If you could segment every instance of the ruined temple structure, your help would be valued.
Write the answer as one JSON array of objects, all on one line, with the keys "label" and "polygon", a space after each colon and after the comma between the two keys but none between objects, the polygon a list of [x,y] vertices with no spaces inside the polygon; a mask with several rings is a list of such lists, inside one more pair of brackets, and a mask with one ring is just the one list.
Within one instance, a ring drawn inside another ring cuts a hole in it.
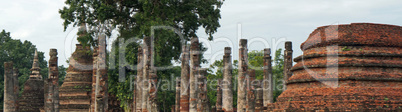
[{"label": "ruined temple structure", "polygon": [[[171,110],[175,112],[293,112],[303,112],[356,111],[360,112],[373,111],[391,111],[402,112],[402,27],[390,25],[366,23],[354,23],[350,24],[322,26],[313,31],[305,42],[301,45],[302,55],[293,59],[292,42],[285,42],[284,61],[284,90],[274,103],[273,94],[274,82],[271,61],[271,49],[265,47],[263,55],[263,80],[256,80],[256,71],[248,67],[248,51],[246,38],[239,41],[239,61],[238,76],[233,76],[231,47],[224,48],[223,65],[223,79],[219,79],[219,85],[217,89],[217,103],[210,107],[207,91],[209,86],[206,82],[207,78],[207,70],[200,67],[200,43],[197,37],[191,39],[191,44],[183,46],[181,77],[176,79],[175,104]],[[4,112],[11,112],[37,112],[42,111],[59,112],[120,112],[124,111],[119,107],[120,103],[115,96],[107,93],[107,81],[106,52],[105,37],[100,37],[100,45],[92,50],[77,43],[75,51],[71,56],[67,73],[62,86],[58,87],[57,53],[56,49],[50,49],[49,76],[45,84],[40,73],[38,58],[36,51],[29,79],[25,83],[23,95],[17,100],[18,87],[17,82],[18,71],[13,69],[12,62],[5,62],[4,93]],[[138,61],[136,81],[136,85],[134,85],[132,111],[139,112],[157,112],[158,108],[156,84],[150,82],[158,82],[156,67],[153,66],[152,51],[150,44],[152,37],[144,37],[144,44],[138,50]],[[237,108],[233,108],[233,92],[237,92]],[[297,63],[293,67],[293,60]]]},{"label": "ruined temple structure", "polygon": [[[106,111],[113,112],[119,112],[123,110],[119,107],[120,103],[116,100],[115,96],[111,96],[111,95],[107,93],[107,80],[106,53],[106,41],[105,36],[101,35],[98,38],[99,43],[98,47],[94,48],[93,50],[88,46],[83,46],[80,44],[76,44],[76,48],[69,61],[69,66],[64,81],[59,90],[59,112],[102,112]],[[80,31],[82,30],[85,34],[85,26],[81,26]]]},{"label": "ruined temple structure", "polygon": [[[116,97],[109,94],[101,93],[107,91],[106,87],[106,83],[107,77],[104,76],[106,72],[105,71],[100,63],[103,60],[98,60],[96,56],[94,57],[91,55],[89,47],[84,47],[77,43],[75,51],[72,55],[70,59],[69,67],[67,70],[67,74],[62,85],[59,90],[60,104],[60,112],[72,112],[70,111],[79,112],[89,112],[87,111],[95,112],[96,109],[103,111],[107,110],[110,112],[119,112],[123,110],[119,107],[120,103],[116,99]],[[98,80],[99,84],[99,95],[96,95],[96,88],[97,82],[92,80]],[[98,56],[102,54],[97,53],[93,53]],[[107,98],[106,102],[102,104],[105,100]],[[92,67],[96,65],[98,67]],[[98,50],[95,49],[95,51],[100,51]],[[98,102],[96,104],[95,100]],[[99,77],[95,76],[99,75]],[[110,96],[110,98],[106,97]]]},{"label": "ruined temple structure", "polygon": [[93,61],[92,54],[86,52],[90,50],[90,48],[88,47],[83,47],[82,45],[78,44],[77,43],[75,51],[72,55],[69,62],[69,66],[67,70],[67,73],[65,77],[64,82],[60,88],[60,94],[59,92],[60,102],[60,112],[77,111],[89,111],[90,109],[91,100],[92,81],[92,77]]},{"label": "ruined temple structure", "polygon": [[287,89],[277,98],[277,102],[272,104],[267,105],[269,111],[287,112],[308,111],[357,111],[361,112],[376,111],[402,111],[402,31],[402,27],[390,25],[365,23],[351,23],[353,24],[322,26],[318,28],[311,33],[309,38],[300,46],[304,53],[293,60],[298,63],[291,68],[292,75],[286,83]]},{"label": "ruined temple structure", "polygon": [[23,92],[20,98],[19,99],[19,112],[39,112],[41,107],[42,109],[44,105],[44,80],[42,79],[42,75],[40,74],[40,70],[37,51],[35,51],[32,68],[31,69],[32,73],[30,74],[29,79],[25,82]]}]

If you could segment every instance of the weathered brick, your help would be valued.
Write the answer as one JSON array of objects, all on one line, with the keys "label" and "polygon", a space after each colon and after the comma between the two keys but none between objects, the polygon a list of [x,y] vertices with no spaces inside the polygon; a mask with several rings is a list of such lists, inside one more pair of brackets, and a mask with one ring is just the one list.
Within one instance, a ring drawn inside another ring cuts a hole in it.
[{"label": "weathered brick", "polygon": [[294,75],[290,77],[286,85],[287,89],[277,98],[277,102],[266,106],[268,111],[348,111],[402,111],[402,54],[402,27],[398,26],[366,23],[354,23],[347,25],[341,25],[337,26],[333,25],[320,27],[311,33],[307,41],[302,44],[300,48],[304,51],[303,55],[293,59],[298,63],[290,69]]}]

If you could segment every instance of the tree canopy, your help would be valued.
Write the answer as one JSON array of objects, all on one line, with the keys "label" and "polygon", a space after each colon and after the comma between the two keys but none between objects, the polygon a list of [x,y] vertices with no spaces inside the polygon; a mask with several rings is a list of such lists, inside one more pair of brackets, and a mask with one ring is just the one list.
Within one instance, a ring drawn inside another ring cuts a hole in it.
[{"label": "tree canopy", "polygon": [[89,35],[78,40],[83,44],[97,45],[95,40],[98,32],[104,32],[109,35],[114,28],[119,32],[120,36],[130,38],[136,36],[140,38],[151,35],[151,26],[168,26],[178,29],[183,36],[187,40],[192,37],[197,37],[196,33],[200,26],[205,29],[205,33],[209,35],[209,39],[212,40],[214,34],[220,26],[219,21],[220,17],[220,8],[224,1],[218,0],[66,0],[65,2],[66,6],[59,10],[61,17],[64,21],[63,24],[65,31],[69,25],[77,26],[78,25],[87,24],[92,31],[88,33]]}]

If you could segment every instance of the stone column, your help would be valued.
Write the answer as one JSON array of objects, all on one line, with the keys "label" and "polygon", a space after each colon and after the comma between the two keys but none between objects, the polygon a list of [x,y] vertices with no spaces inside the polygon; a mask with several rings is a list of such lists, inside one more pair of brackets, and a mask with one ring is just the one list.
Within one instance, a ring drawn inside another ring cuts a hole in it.
[{"label": "stone column", "polygon": [[282,90],[286,90],[286,85],[288,80],[292,75],[291,71],[290,70],[292,66],[293,62],[292,55],[293,52],[292,47],[292,42],[288,41],[286,42],[285,43],[284,59],[284,69],[283,67],[284,73],[283,71],[284,75],[284,83],[283,85],[284,89]]},{"label": "stone column", "polygon": [[[263,104],[263,90],[261,86],[259,85],[257,85],[254,92],[255,92],[255,98],[256,96],[255,105],[255,112],[263,112],[264,107]],[[262,82],[260,79],[258,82]]]},{"label": "stone column", "polygon": [[222,112],[222,90],[221,86],[222,80],[218,80],[217,85],[217,92],[216,107],[216,111],[218,112]]},{"label": "stone column", "polygon": [[94,102],[95,106],[94,105],[95,109],[94,111],[97,112],[101,112],[106,110],[103,110],[103,104],[101,103],[103,100],[103,98],[100,92],[101,88],[100,81],[101,76],[99,75],[101,75],[100,70],[100,64],[99,60],[100,62],[99,55],[99,49],[98,51],[98,56],[93,60],[97,62],[92,66],[96,66],[95,67],[93,67],[97,69],[93,69],[96,71],[95,76],[96,74],[95,81],[95,98]]},{"label": "stone column", "polygon": [[225,47],[224,53],[225,53],[223,57],[223,67],[224,65],[223,72],[222,90],[223,97],[222,95],[222,98],[223,102],[222,109],[223,111],[228,112],[233,112],[233,94],[232,72],[232,65],[231,48],[229,47]]},{"label": "stone column", "polygon": [[150,79],[149,74],[150,76],[151,64],[151,37],[144,37],[143,57],[144,62],[143,65],[143,80],[141,82],[143,87],[142,100],[142,112],[148,112],[149,100],[149,92],[150,88],[149,87]]},{"label": "stone column", "polygon": [[50,49],[49,56],[50,54],[49,65],[49,73],[48,78],[45,82],[45,104],[44,108],[46,112],[59,112],[59,92],[58,81],[59,77],[58,64],[57,49]]},{"label": "stone column", "polygon": [[183,112],[189,112],[189,100],[190,90],[189,86],[190,86],[189,82],[190,78],[190,72],[189,61],[190,57],[189,50],[190,49],[189,45],[184,45],[182,48],[182,55],[181,72],[181,78],[180,95],[180,111]]},{"label": "stone column", "polygon": [[180,112],[180,93],[181,85],[180,81],[181,81],[180,77],[177,77],[176,80],[176,87],[175,102],[175,109],[174,107],[175,112]]},{"label": "stone column", "polygon": [[206,82],[207,69],[206,69],[203,68],[198,70],[197,80],[198,86],[198,90],[197,94],[198,92],[197,107],[197,112],[209,112],[210,110],[209,105],[209,101],[207,95],[207,80]]},{"label": "stone column", "polygon": [[92,85],[91,92],[91,102],[90,100],[91,105],[90,112],[95,112],[95,107],[96,94],[95,96],[96,92],[95,93],[96,89],[96,85],[97,73],[98,65],[97,67],[98,61],[98,49],[99,49],[98,47],[94,47],[93,50],[93,54],[92,56],[93,60],[92,79],[92,83],[91,87]]},{"label": "stone column", "polygon": [[255,94],[254,90],[255,90],[254,84],[255,76],[255,70],[253,69],[248,69],[247,74],[247,86],[246,84],[247,88],[247,95],[246,102],[247,100],[246,107],[246,112],[255,112],[255,105],[256,101]]},{"label": "stone column", "polygon": [[263,70],[264,68],[263,85],[263,104],[264,106],[268,104],[269,103],[273,103],[273,79],[271,59],[271,50],[270,48],[266,48],[265,50],[264,48],[264,65]]},{"label": "stone column", "polygon": [[149,98],[149,102],[148,109],[150,112],[156,112],[158,111],[157,98],[157,90],[158,92],[157,85],[158,81],[157,80],[158,76],[157,78],[157,70],[153,68],[151,68],[150,74],[149,78],[151,82],[150,83],[151,87],[150,85],[149,96],[150,94]]},{"label": "stone column", "polygon": [[16,104],[15,106],[17,99],[15,96],[14,92],[14,86],[13,69],[13,63],[11,62],[5,62],[4,65],[4,98],[3,111],[6,112],[17,112],[16,108]]},{"label": "stone column", "polygon": [[143,78],[143,61],[144,63],[143,58],[143,51],[140,45],[137,52],[137,68],[136,85],[135,95],[136,97],[135,106],[136,110],[134,111],[139,112],[143,111],[142,110],[142,93],[143,85],[142,87],[143,82],[142,84]]},{"label": "stone column", "polygon": [[197,82],[196,84],[198,71],[200,65],[199,61],[199,44],[198,39],[197,37],[193,37],[191,40],[190,55],[191,66],[190,67],[190,98],[189,111],[192,112],[196,112],[197,110],[197,100],[199,97],[198,98],[197,87]]},{"label": "stone column", "polygon": [[107,81],[108,77],[107,75],[106,56],[106,36],[104,35],[100,35],[98,39],[99,43],[98,47],[97,67],[98,66],[96,71],[97,71],[95,96],[96,97],[95,104],[95,111],[98,112],[105,112],[108,108],[108,97],[107,90],[108,92]]},{"label": "stone column", "polygon": [[248,62],[247,45],[247,41],[246,39],[242,39],[240,40],[239,51],[239,61],[238,78],[238,89],[237,94],[238,92],[237,105],[237,112],[245,112],[246,108],[246,94],[247,96],[246,90],[245,79],[247,72],[248,66]]},{"label": "stone column", "polygon": [[13,79],[14,85],[13,83],[14,88],[14,92],[15,104],[16,107],[15,110],[18,111],[18,102],[17,98],[18,100],[19,91],[20,87],[19,89],[19,84],[18,80],[19,72],[18,68],[14,68],[13,71]]}]

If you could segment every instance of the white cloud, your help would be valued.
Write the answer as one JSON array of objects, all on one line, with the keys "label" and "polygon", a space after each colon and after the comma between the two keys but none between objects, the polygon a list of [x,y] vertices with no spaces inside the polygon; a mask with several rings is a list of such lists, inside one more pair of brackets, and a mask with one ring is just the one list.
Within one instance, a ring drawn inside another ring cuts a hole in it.
[{"label": "white cloud", "polygon": [[[305,41],[310,33],[317,27],[325,25],[358,22],[372,22],[398,25],[402,25],[402,15],[399,14],[402,12],[402,1],[394,0],[302,0],[231,0],[226,0],[223,5],[221,11],[222,18],[220,21],[221,27],[215,35],[215,39],[220,37],[230,39],[235,46],[232,50],[234,59],[238,58],[237,27],[238,22],[242,24],[242,36],[245,38],[252,38],[259,37],[265,39],[269,43],[273,45],[272,38],[279,38],[284,37],[289,40],[293,40],[294,46],[295,57],[301,54],[299,47],[301,43]],[[0,5],[0,28],[10,32],[14,38],[30,41],[37,46],[40,51],[46,52],[45,56],[48,57],[47,51],[51,48],[57,48],[59,52],[59,63],[66,65],[65,59],[70,56],[76,42],[73,38],[75,34],[74,28],[69,28],[67,32],[63,32],[62,21],[57,11],[64,6],[64,0],[14,0],[12,1],[2,1]],[[210,50],[212,53],[221,51],[228,44],[214,43],[212,41]],[[260,44],[254,44],[250,46],[250,50],[263,50]],[[198,33],[201,37],[207,37],[201,29]],[[206,58],[212,58],[213,55],[207,55]],[[282,42],[278,47],[284,47]],[[69,33],[70,30],[74,30]]]}]

